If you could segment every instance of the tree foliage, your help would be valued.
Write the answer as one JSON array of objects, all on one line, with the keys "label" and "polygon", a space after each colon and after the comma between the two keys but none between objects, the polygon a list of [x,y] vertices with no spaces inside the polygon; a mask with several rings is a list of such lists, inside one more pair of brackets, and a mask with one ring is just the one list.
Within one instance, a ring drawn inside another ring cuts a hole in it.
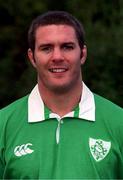
[{"label": "tree foliage", "polygon": [[122,38],[123,36],[123,0],[101,0],[103,1],[95,0],[92,1],[88,0],[69,0],[71,1],[44,0],[40,1],[38,0],[34,2],[29,0],[18,1],[12,0],[0,0],[0,17],[2,17],[0,21],[0,70],[1,74],[0,79],[0,91],[1,107],[5,106],[14,100],[30,92],[30,91],[36,82],[36,74],[35,72],[29,63],[26,53],[28,48],[27,43],[27,31],[30,24],[33,18],[42,13],[48,10],[65,10],[71,13],[77,17],[83,24],[85,29],[86,35],[86,44],[88,48],[88,57],[86,63],[82,68],[84,80],[89,87],[95,92],[113,101],[123,107],[123,103],[122,99],[123,95],[123,79],[122,74],[123,70],[123,50],[122,52],[123,42]]}]

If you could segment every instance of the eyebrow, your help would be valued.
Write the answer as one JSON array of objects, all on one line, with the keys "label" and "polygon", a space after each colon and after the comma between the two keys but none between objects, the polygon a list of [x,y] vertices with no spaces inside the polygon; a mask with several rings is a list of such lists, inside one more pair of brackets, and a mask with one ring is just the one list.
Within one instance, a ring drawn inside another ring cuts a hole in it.
[{"label": "eyebrow", "polygon": [[[70,41],[66,42],[64,42],[59,45],[75,45],[75,43]],[[50,46],[54,45],[52,44],[54,43],[43,43],[39,45],[39,47]]]},{"label": "eyebrow", "polygon": [[73,42],[66,42],[62,43],[62,45],[75,45],[75,43]]},{"label": "eyebrow", "polygon": [[43,43],[39,45],[39,47],[52,46],[52,43]]}]

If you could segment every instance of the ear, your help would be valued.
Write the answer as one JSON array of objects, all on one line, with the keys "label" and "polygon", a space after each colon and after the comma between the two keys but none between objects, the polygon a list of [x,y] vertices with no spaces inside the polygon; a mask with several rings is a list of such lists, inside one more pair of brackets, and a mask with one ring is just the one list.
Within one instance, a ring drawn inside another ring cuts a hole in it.
[{"label": "ear", "polygon": [[81,64],[82,66],[85,62],[87,57],[87,48],[85,44],[82,49],[81,56]]},{"label": "ear", "polygon": [[33,52],[29,47],[28,52],[28,57],[30,61],[34,68],[35,67],[36,69],[36,62],[35,64],[34,53]]}]

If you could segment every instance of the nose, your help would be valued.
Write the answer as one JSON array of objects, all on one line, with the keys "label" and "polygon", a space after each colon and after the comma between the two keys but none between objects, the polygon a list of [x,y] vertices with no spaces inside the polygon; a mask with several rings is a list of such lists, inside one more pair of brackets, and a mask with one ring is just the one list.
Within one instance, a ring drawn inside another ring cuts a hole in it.
[{"label": "nose", "polygon": [[64,58],[62,50],[59,48],[54,48],[52,55],[52,61],[56,62],[60,62],[64,60]]}]

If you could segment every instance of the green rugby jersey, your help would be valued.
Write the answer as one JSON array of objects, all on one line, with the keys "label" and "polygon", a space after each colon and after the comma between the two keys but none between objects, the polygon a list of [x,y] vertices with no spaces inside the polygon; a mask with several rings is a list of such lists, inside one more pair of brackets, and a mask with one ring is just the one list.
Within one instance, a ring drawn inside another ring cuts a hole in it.
[{"label": "green rugby jersey", "polygon": [[[0,134],[1,132],[0,141],[0,178],[3,179],[122,179],[123,177],[123,111],[121,108],[107,100],[97,95],[93,94],[84,86],[84,91],[80,104],[71,112],[61,118],[57,115],[51,112],[48,108],[44,106],[43,102],[39,99],[39,95],[33,94],[33,96],[27,96],[20,99],[0,111]],[[35,103],[37,96],[38,99],[37,103]]]}]

